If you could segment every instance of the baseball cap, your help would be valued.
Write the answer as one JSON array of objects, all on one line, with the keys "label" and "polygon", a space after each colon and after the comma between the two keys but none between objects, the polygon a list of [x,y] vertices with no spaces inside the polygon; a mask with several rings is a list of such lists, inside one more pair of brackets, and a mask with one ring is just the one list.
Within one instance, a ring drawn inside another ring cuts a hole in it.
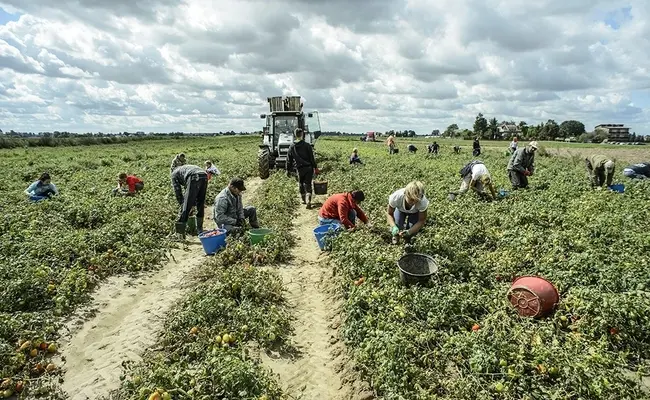
[{"label": "baseball cap", "polygon": [[531,141],[529,144],[530,147],[536,149],[538,149],[538,145],[537,141]]},{"label": "baseball cap", "polygon": [[238,177],[235,177],[231,179],[230,184],[231,185],[241,191],[245,191],[246,190],[243,179],[242,179]]}]

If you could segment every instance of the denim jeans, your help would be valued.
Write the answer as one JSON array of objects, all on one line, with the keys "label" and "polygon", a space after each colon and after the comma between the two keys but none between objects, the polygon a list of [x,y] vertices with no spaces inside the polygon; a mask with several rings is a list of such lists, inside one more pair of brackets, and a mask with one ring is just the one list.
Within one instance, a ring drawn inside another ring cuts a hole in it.
[{"label": "denim jeans", "polygon": [[[320,225],[325,225],[335,223],[342,225],[343,225],[341,221],[337,219],[329,219],[323,218],[319,216],[318,218]],[[348,218],[352,223],[356,225],[356,219],[357,215],[356,210],[352,209],[353,210],[350,210],[348,214]]]},{"label": "denim jeans", "polygon": [[397,226],[400,230],[409,229],[419,221],[419,213],[413,213],[409,214],[400,212],[398,209],[395,209],[393,216]]}]

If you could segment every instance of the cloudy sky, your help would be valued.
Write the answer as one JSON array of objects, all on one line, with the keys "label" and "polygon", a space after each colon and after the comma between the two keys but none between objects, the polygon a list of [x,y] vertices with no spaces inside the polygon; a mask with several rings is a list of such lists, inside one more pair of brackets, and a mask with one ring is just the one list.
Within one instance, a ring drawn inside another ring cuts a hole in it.
[{"label": "cloudy sky", "polygon": [[64,130],[81,131],[181,131],[260,130],[268,96],[298,94],[304,97],[306,110],[319,110],[323,130],[367,131],[411,128],[422,134],[456,123],[470,128],[478,111],[489,117],[535,123],[549,119],[583,121],[589,130],[599,123],[628,123],[636,133],[650,133],[650,1],[644,0],[253,0],[0,0],[0,129],[28,131]]}]

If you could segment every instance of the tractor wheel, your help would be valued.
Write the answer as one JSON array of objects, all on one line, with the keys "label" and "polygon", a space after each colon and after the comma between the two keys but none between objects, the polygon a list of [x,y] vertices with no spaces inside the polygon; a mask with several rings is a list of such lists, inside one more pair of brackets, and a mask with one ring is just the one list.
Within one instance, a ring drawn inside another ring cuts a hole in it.
[{"label": "tractor wheel", "polygon": [[260,149],[258,155],[259,177],[262,179],[267,179],[270,174],[270,152],[268,148]]}]

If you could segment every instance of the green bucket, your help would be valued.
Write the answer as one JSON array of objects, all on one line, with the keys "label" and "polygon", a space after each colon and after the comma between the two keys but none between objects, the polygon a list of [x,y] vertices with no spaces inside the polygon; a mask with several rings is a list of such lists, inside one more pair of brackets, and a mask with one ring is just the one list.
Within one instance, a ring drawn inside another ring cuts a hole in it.
[{"label": "green bucket", "polygon": [[196,216],[190,216],[188,219],[186,227],[186,232],[191,235],[196,235],[197,233]]},{"label": "green bucket", "polygon": [[256,228],[258,229],[253,229],[249,230],[249,235],[251,244],[255,244],[263,242],[265,237],[273,232],[272,231],[271,229],[263,228]]}]

